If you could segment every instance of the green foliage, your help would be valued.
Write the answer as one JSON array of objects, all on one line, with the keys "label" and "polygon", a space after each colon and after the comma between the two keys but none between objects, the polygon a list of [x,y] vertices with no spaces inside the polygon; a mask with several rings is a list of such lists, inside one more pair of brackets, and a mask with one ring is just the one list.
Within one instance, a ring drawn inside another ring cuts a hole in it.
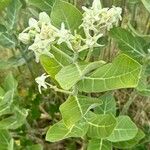
[{"label": "green foliage", "polygon": [[15,47],[15,42],[12,37],[12,35],[11,37],[8,33],[2,32],[0,32],[0,45],[4,47]]},{"label": "green foliage", "polygon": [[18,0],[12,0],[12,1],[8,7],[7,8],[6,24],[6,26],[8,30],[12,30],[17,27],[19,13],[22,5],[20,1]]},{"label": "green foliage", "polygon": [[54,0],[28,0],[27,3],[29,5],[34,6],[38,8],[43,11],[48,12],[46,13],[50,13],[51,10],[54,2]]},{"label": "green foliage", "polygon": [[0,11],[1,11],[7,7],[12,0],[1,0],[0,5]]},{"label": "green foliage", "polygon": [[60,0],[56,0],[55,4],[54,4],[51,14],[51,18],[54,26],[55,25],[56,27],[60,27],[62,22],[64,22],[67,28],[71,30],[73,33],[74,31],[74,30],[78,29],[78,28],[82,22],[82,15],[80,11],[74,6],[67,2]]},{"label": "green foliage", "polygon": [[141,0],[141,1],[147,10],[150,12],[150,4],[149,0]]},{"label": "green foliage", "polygon": [[60,121],[51,127],[50,128],[47,133],[46,138],[47,141],[55,142],[69,137],[82,137],[86,134],[88,127],[88,126],[85,121],[81,121],[73,125],[72,127],[68,128],[66,126],[63,121],[64,120]]},{"label": "green foliage", "polygon": [[112,149],[112,145],[111,142],[107,141],[103,139],[93,139],[89,141],[88,150],[111,150]]},{"label": "green foliage", "polygon": [[137,144],[138,144],[140,140],[144,138],[145,134],[140,130],[139,129],[136,135],[133,139],[121,142],[115,143],[113,143],[113,146],[121,149],[128,149],[133,147]]},{"label": "green foliage", "polygon": [[139,38],[133,36],[130,32],[124,29],[120,28],[115,28],[110,31],[110,35],[115,39],[116,39],[119,45],[119,49],[124,53],[128,55],[136,60],[140,62],[142,62],[142,61],[146,54],[145,53],[143,49],[143,47],[141,43],[140,39],[137,39]]},{"label": "green foliage", "polygon": [[99,139],[108,137],[110,135],[114,129],[116,125],[116,120],[114,116],[110,114],[102,115],[91,113],[87,116],[86,120],[89,125],[88,136],[92,138]]},{"label": "green foliage", "polygon": [[101,66],[103,66],[104,62],[102,61],[96,61],[98,62],[93,62],[88,64],[80,63],[82,64],[78,63],[72,64],[68,66],[64,67],[57,73],[55,77],[58,82],[63,89],[68,90],[74,86],[78,81],[84,78],[84,76],[93,70],[100,67]]},{"label": "green foliage", "polygon": [[113,94],[108,93],[110,94],[106,94],[104,95],[100,98],[102,101],[102,105],[99,106],[94,109],[94,112],[98,114],[113,114],[115,117],[116,113],[116,103],[115,98],[111,95]]},{"label": "green foliage", "polygon": [[[97,15],[100,9],[100,1],[94,1],[92,8],[90,9],[83,7],[84,13],[74,6],[79,4],[74,3],[74,5],[66,1],[60,0],[2,0],[0,3],[0,11],[2,12],[0,28],[0,48],[7,50],[14,55],[5,60],[1,58],[0,63],[0,69],[7,69],[16,68],[12,71],[19,73],[18,77],[19,83],[14,79],[13,74],[9,73],[0,87],[0,150],[43,150],[42,144],[46,147],[45,140],[51,142],[56,142],[66,139],[71,138],[72,149],[77,149],[75,139],[84,140],[83,149],[95,150],[130,149],[135,148],[145,136],[144,132],[133,122],[129,116],[119,114],[121,110],[120,104],[123,100],[117,97],[118,90],[130,92],[130,90],[146,97],[150,97],[149,74],[149,64],[150,57],[148,35],[146,39],[140,34],[136,34],[124,28],[124,22],[125,14],[121,27],[114,27],[121,19],[114,23],[115,18],[112,12],[105,16],[105,10],[101,20],[108,15],[110,18],[102,22],[96,22],[101,15]],[[26,34],[30,44],[34,42],[34,54],[39,56],[41,66],[49,76],[43,75],[40,81],[38,88],[52,88],[48,92],[44,91],[42,95],[36,94],[34,82],[35,75],[40,74],[42,69],[31,61],[33,57],[32,53],[27,50],[28,46],[24,46],[22,42],[18,40],[18,33],[22,30]],[[29,28],[23,30],[27,24],[26,20],[32,15],[37,20],[37,14],[42,11],[47,12],[50,16],[50,18],[45,15],[42,21],[37,22],[31,18]],[[141,1],[150,13],[150,4],[148,0],[141,0]],[[139,4],[139,0],[131,0],[128,4],[132,5],[131,12],[135,4]],[[25,75],[29,73],[23,68],[25,63],[33,78],[31,79]],[[121,1],[114,1],[114,5],[121,5]],[[26,93],[23,92],[22,86],[27,87]],[[66,140],[65,147],[70,142],[70,140]],[[103,2],[104,5],[108,5],[108,1]],[[135,20],[134,13],[131,19]],[[47,128],[49,122],[52,124]],[[104,37],[108,44],[105,44]],[[98,26],[102,24],[102,29]],[[91,4],[88,0],[87,5]],[[115,8],[116,13],[119,9]],[[52,85],[53,82],[58,86]],[[45,79],[50,77],[50,80]],[[127,9],[129,7],[123,6]],[[99,45],[101,43],[106,45]],[[45,139],[43,138],[46,133]]]},{"label": "green foliage", "polygon": [[115,128],[112,133],[108,138],[109,141],[114,142],[124,141],[132,139],[135,137],[138,131],[137,127],[136,126],[131,120],[128,116],[120,116],[116,118],[117,120],[117,124]]},{"label": "green foliage", "polygon": [[0,142],[1,150],[13,150],[13,148],[11,146],[13,141],[8,131],[6,130],[0,130],[0,140],[1,138]]},{"label": "green foliage", "polygon": [[[94,98],[83,96],[77,95],[79,96],[72,96],[67,99],[65,103],[63,103],[60,107],[60,111],[65,124],[68,126],[66,127],[71,127],[74,123],[78,122],[81,118],[84,118],[86,114],[87,114],[89,110],[95,108],[95,107],[100,105],[102,104],[101,100]],[[69,111],[72,110],[71,112]]]},{"label": "green foliage", "polygon": [[105,65],[99,68],[89,76],[85,76],[78,84],[78,87],[80,91],[89,92],[100,92],[118,89],[123,88],[128,88],[135,87],[137,86],[141,71],[141,65],[126,55],[122,54],[115,58],[115,60],[111,63]]},{"label": "green foliage", "polygon": [[59,62],[55,60],[55,59],[45,55],[42,55],[40,58],[40,60],[41,64],[47,73],[48,73],[53,79],[58,72],[59,72],[62,67]]}]

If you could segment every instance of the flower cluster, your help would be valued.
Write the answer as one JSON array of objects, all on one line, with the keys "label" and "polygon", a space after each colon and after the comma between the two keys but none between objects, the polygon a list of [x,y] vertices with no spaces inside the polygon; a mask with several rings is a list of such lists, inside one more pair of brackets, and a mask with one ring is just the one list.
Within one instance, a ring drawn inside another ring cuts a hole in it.
[{"label": "flower cluster", "polygon": [[117,27],[119,20],[123,19],[122,18],[121,16],[122,10],[120,7],[117,7],[113,6],[113,7],[109,9],[110,8],[102,8],[100,1],[101,0],[94,0],[91,8],[82,7],[83,11],[84,9],[83,19],[83,23],[81,24],[81,28],[82,26],[86,35],[86,43],[88,46],[88,48],[100,46],[97,42],[98,39],[103,36],[103,35],[106,30],[110,30],[115,24]]},{"label": "flower cluster", "polygon": [[71,41],[76,37],[71,34],[70,30],[65,29],[65,25],[62,21],[61,28],[62,29],[59,29],[52,25],[49,16],[44,12],[43,12],[39,14],[39,21],[36,20],[32,18],[29,19],[29,27],[26,28],[23,32],[19,34],[19,40],[23,42],[25,44],[29,44],[32,42],[33,42],[29,47],[28,49],[33,51],[35,53],[36,61],[37,62],[39,62],[39,59],[40,55],[45,54],[51,57],[53,57],[53,56],[50,52],[50,48],[52,44],[56,44],[60,45],[61,43],[65,42],[70,49],[74,49],[72,47]]},{"label": "flower cluster", "polygon": [[[60,29],[55,27],[56,26],[52,25],[50,17],[44,12],[40,13],[39,15],[39,19],[38,21],[32,18],[29,19],[29,27],[26,28],[23,32],[19,34],[19,40],[25,44],[29,44],[30,45],[28,49],[33,51],[35,55],[36,61],[37,62],[39,62],[40,55],[44,54],[49,56],[51,57],[55,57],[51,52],[51,46],[54,45],[59,45],[63,43],[65,43],[69,49],[76,53],[76,52],[80,52],[87,49],[91,49],[91,50],[95,47],[99,47],[104,45],[99,44],[98,41],[102,36],[104,36],[105,31],[110,30],[113,26],[118,24],[119,20],[123,19],[121,18],[122,9],[119,7],[106,8],[102,8],[100,1],[101,0],[94,0],[91,8],[82,7],[84,11],[83,16],[83,22],[79,27],[84,29],[85,37],[86,38],[84,38],[75,31],[72,34],[70,30],[65,28],[65,25],[62,21]],[[41,77],[36,78],[36,82],[38,83],[39,90],[41,94],[41,87],[47,88],[47,86],[45,80],[48,76],[47,77],[44,73]]]},{"label": "flower cluster", "polygon": [[81,26],[84,28],[85,33],[91,31],[95,32],[93,33],[103,32],[101,31],[105,29],[109,30],[114,26],[112,25],[117,25],[120,19],[121,20],[122,20],[121,13],[122,13],[122,9],[119,7],[117,7],[113,6],[113,7],[109,9],[110,8],[102,8],[100,1],[101,0],[94,0],[91,8],[82,7],[84,11],[83,18],[83,22]]}]

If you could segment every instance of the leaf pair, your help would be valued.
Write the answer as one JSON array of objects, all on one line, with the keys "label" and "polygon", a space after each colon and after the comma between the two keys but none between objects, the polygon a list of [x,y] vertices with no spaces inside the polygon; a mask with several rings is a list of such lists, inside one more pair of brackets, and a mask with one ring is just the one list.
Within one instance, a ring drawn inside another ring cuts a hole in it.
[{"label": "leaf pair", "polygon": [[[73,64],[65,67],[60,70],[56,75],[56,79],[62,88],[68,90],[72,87],[78,82],[77,86],[78,86],[79,91],[88,92],[102,92],[110,90],[125,88],[127,88],[136,87],[138,83],[141,71],[141,65],[126,55],[122,54],[123,55],[120,55],[111,63],[104,65],[100,62],[96,62],[91,63],[88,65]],[[88,74],[92,69],[96,69],[95,71],[88,76],[87,75],[83,73],[86,67],[89,68],[87,72]],[[97,63],[97,70],[96,67],[91,69],[90,67],[95,63],[95,67]]]},{"label": "leaf pair", "polygon": [[[16,129],[22,125],[25,121],[28,114],[27,110],[25,109],[20,110],[20,109],[17,104],[14,104],[14,97],[16,90],[17,86],[17,82],[16,81],[13,77],[12,74],[9,74],[6,78],[4,82],[4,90],[1,86],[0,91],[0,116],[3,118],[0,121],[0,129]],[[4,116],[7,115],[7,117]]]}]

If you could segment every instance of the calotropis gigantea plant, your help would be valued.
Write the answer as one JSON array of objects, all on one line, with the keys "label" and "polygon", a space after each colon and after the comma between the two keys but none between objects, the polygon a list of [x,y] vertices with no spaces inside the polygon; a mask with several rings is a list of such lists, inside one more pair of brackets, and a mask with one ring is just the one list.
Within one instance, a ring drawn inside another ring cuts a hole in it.
[{"label": "calotropis gigantea plant", "polygon": [[[116,103],[113,94],[113,90],[124,88],[136,88],[138,85],[142,69],[142,65],[135,59],[143,53],[132,47],[132,42],[135,47],[135,40],[133,36],[124,29],[113,27],[117,26],[122,17],[121,18],[122,9],[114,6],[111,8],[102,8],[101,4],[99,0],[94,0],[91,8],[83,7],[83,15],[79,10],[69,3],[59,0],[57,0],[53,7],[50,17],[44,12],[40,12],[38,21],[32,18],[29,21],[29,25],[19,36],[20,41],[29,45],[29,50],[33,51],[35,55],[36,61],[41,63],[48,75],[45,73],[35,79],[38,84],[39,93],[42,93],[41,88],[47,89],[48,87],[58,92],[68,94],[68,98],[60,107],[60,111],[62,115],[62,120],[50,127],[46,135],[46,141],[54,142],[71,137],[79,137],[88,140],[87,150],[110,150],[114,147],[124,149],[124,148],[128,149],[134,146],[144,137],[144,133],[139,129],[137,127],[128,116],[120,115],[121,116],[116,115]],[[120,49],[126,48],[126,51],[119,52],[115,59],[110,63],[97,59],[92,59],[93,53],[96,47],[97,48],[101,49],[106,45],[100,41],[107,35],[109,31],[111,36],[119,40]],[[133,41],[126,41],[126,38],[122,39],[117,37],[121,31],[133,38]],[[56,86],[46,81],[49,77],[56,82]],[[107,92],[100,97],[96,97],[96,94],[90,94],[93,93],[99,93],[102,92]]]}]

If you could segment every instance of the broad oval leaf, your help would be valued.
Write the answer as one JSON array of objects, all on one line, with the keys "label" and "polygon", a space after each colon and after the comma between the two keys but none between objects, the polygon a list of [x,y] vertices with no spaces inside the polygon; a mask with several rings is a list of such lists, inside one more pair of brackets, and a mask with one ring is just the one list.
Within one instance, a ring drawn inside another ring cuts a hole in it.
[{"label": "broad oval leaf", "polygon": [[112,133],[107,139],[112,142],[126,141],[129,140],[133,139],[136,135],[138,131],[138,128],[136,126],[128,116],[119,116],[117,119],[117,125]]},{"label": "broad oval leaf", "polygon": [[141,0],[141,1],[145,7],[149,12],[150,14],[150,1],[148,0]]},{"label": "broad oval leaf", "polygon": [[60,27],[62,22],[64,22],[66,27],[72,31],[73,34],[75,29],[76,31],[81,24],[82,22],[82,15],[81,13],[76,7],[69,3],[61,0],[56,0],[56,1],[52,9],[51,16],[52,21],[53,25],[54,25],[59,28]]},{"label": "broad oval leaf", "polygon": [[13,115],[9,117],[5,118],[0,121],[0,129],[16,129],[24,124],[27,116],[28,115],[28,111],[25,109],[20,110],[20,108],[17,108],[15,105],[14,108],[15,106],[14,111],[15,111]]},{"label": "broad oval leaf", "polygon": [[6,114],[12,113],[11,110],[11,106],[13,101],[14,91],[12,90],[8,90],[10,91],[7,91],[0,101],[0,116]]},{"label": "broad oval leaf", "polygon": [[56,61],[58,61],[61,65],[66,66],[72,63],[73,63],[73,59],[70,57],[68,53],[64,51],[60,46],[60,48],[53,46],[52,47],[50,51],[55,57]]},{"label": "broad oval leaf", "polygon": [[11,136],[7,130],[0,130],[0,149],[3,150],[12,150],[14,149],[9,149],[9,148],[11,145],[12,140]]},{"label": "broad oval leaf", "polygon": [[18,85],[17,81],[15,80],[12,74],[13,73],[11,73],[7,75],[4,81],[4,87],[5,91],[12,90],[16,90],[16,89]]},{"label": "broad oval leaf", "polygon": [[77,95],[79,96],[70,96],[60,107],[60,111],[62,115],[63,120],[67,127],[69,127],[73,125],[81,119],[87,114],[89,110],[95,108],[97,106],[101,105],[102,103],[100,99],[88,97],[87,96],[83,96]]},{"label": "broad oval leaf", "polygon": [[63,89],[68,90],[74,86],[77,82],[83,78],[84,78],[85,75],[95,69],[105,64],[104,63],[103,61],[95,61],[97,62],[87,63],[88,64],[82,63],[78,63],[72,64],[61,69],[55,77],[55,78]]},{"label": "broad oval leaf", "polygon": [[95,113],[102,114],[113,114],[115,117],[116,113],[116,103],[115,98],[111,95],[113,94],[108,93],[110,94],[106,94],[99,98],[102,100],[102,105],[97,106],[94,110]]},{"label": "broad oval leaf", "polygon": [[91,141],[90,139],[87,150],[112,150],[112,143],[106,140],[102,139],[92,139]]},{"label": "broad oval leaf", "polygon": [[14,40],[12,36],[5,32],[0,32],[0,45],[4,47],[9,48],[15,47],[15,45],[16,45]]},{"label": "broad oval leaf", "polygon": [[88,127],[88,126],[85,121],[81,121],[77,123],[70,128],[67,128],[62,119],[61,121],[60,121],[52,126],[52,128],[51,126],[47,132],[46,136],[46,140],[48,141],[53,142],[59,141],[70,137],[82,137],[86,134]]},{"label": "broad oval leaf", "polygon": [[140,95],[145,96],[150,96],[150,85],[147,81],[148,76],[147,76],[144,74],[141,78],[137,87],[136,88],[136,89]]},{"label": "broad oval leaf", "polygon": [[120,149],[129,149],[135,146],[139,143],[139,141],[143,139],[145,135],[141,130],[138,130],[138,132],[134,138],[130,140],[126,141],[119,142],[113,143],[113,146]]},{"label": "broad oval leaf", "polygon": [[142,63],[143,58],[146,56],[146,53],[144,52],[143,47],[140,40],[138,38],[133,36],[130,32],[125,29],[119,27],[117,28],[113,28],[110,32],[111,37],[115,39],[118,43],[119,49],[124,53],[128,55],[133,58]]},{"label": "broad oval leaf", "polygon": [[137,86],[138,84],[141,72],[141,65],[137,62],[131,58],[124,54],[120,54],[122,55],[117,56],[112,63],[105,65],[97,69],[94,73],[89,76],[85,76],[82,80],[78,82],[78,87],[79,91],[88,92],[101,92],[118,89],[125,88],[132,88]]},{"label": "broad oval leaf", "polygon": [[31,5],[36,7],[40,9],[42,11],[46,11],[44,12],[50,13],[51,10],[54,2],[56,0],[28,0],[27,3],[29,5]]},{"label": "broad oval leaf", "polygon": [[40,58],[40,62],[43,67],[48,74],[53,78],[55,78],[55,75],[59,72],[62,67],[59,62],[58,62],[53,58],[50,57],[46,55],[41,55]]},{"label": "broad oval leaf", "polygon": [[99,139],[108,137],[113,131],[116,125],[116,120],[114,116],[110,114],[102,115],[95,114],[91,112],[91,113],[88,114],[87,117],[85,117],[88,124],[89,124],[88,135],[89,137]]},{"label": "broad oval leaf", "polygon": [[10,4],[7,8],[7,14],[6,18],[7,22],[6,20],[7,29],[10,30],[12,30],[16,28],[18,20],[19,14],[19,12],[22,6],[22,2],[21,4],[20,0],[12,0]]}]

